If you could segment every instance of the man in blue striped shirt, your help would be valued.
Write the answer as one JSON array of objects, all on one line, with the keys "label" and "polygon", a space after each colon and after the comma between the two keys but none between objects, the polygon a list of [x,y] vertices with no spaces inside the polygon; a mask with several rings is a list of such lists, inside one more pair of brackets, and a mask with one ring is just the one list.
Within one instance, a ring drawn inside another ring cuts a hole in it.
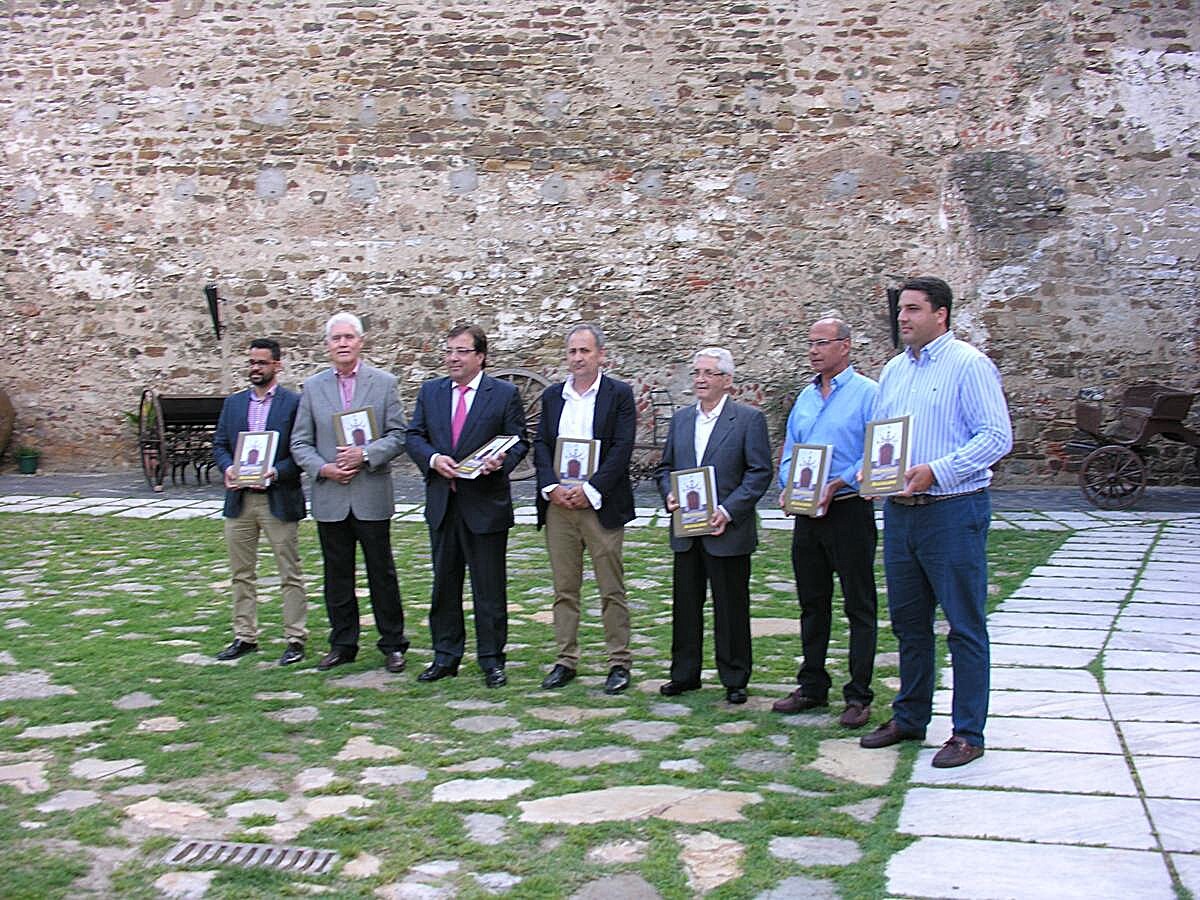
[{"label": "man in blue striped shirt", "polygon": [[935,675],[935,608],[940,604],[950,629],[947,638],[953,669],[952,736],[933,757],[932,766],[946,768],[967,764],[984,754],[984,728],[988,707],[990,654],[986,622],[987,573],[986,544],[991,508],[987,489],[992,477],[991,467],[1013,446],[1011,424],[998,370],[986,356],[948,331],[953,293],[939,278],[925,277],[906,280],[899,296],[898,325],[905,351],[884,365],[874,419],[911,415],[911,454],[903,493],[888,498],[884,511],[884,558],[890,617],[899,647],[901,687],[892,704],[893,718],[859,741],[864,748],[876,748],[923,738],[931,717]]},{"label": "man in blue striped shirt", "polygon": [[795,444],[829,445],[832,449],[828,479],[816,516],[800,515],[795,518],[791,556],[800,609],[803,662],[797,674],[798,689],[773,704],[773,711],[790,714],[827,706],[832,680],[826,667],[832,621],[833,575],[837,573],[850,632],[849,651],[850,681],[842,688],[846,707],[839,721],[844,727],[859,728],[868,723],[873,695],[871,684],[877,636],[877,596],[874,573],[877,538],[873,504],[856,493],[856,473],[863,453],[866,424],[871,420],[877,392],[876,382],[857,372],[850,363],[851,327],[839,318],[827,317],[814,322],[809,331],[809,360],[816,375],[798,397],[789,416],[779,474],[780,486],[787,488]]}]

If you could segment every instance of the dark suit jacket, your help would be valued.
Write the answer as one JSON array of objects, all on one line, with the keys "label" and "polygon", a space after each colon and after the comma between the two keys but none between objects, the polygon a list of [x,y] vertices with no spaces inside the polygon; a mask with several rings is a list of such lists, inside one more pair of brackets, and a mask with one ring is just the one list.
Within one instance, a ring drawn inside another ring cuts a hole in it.
[{"label": "dark suit jacket", "polygon": [[[749,554],[757,547],[757,518],[755,507],[769,486],[773,473],[766,419],[758,409],[727,399],[721,414],[714,426],[702,460],[696,462],[694,443],[697,408],[695,404],[677,411],[672,419],[658,474],[659,489],[664,500],[671,489],[670,471],[710,465],[714,467],[719,504],[725,507],[732,519],[720,536],[701,536],[706,551],[715,556],[731,556]],[[672,533],[671,548],[678,552],[687,551],[696,538],[677,538]]]},{"label": "dark suit jacket", "polygon": [[[635,517],[634,500],[629,468],[636,432],[636,408],[632,390],[626,383],[606,376],[601,377],[596,399],[593,421],[593,437],[601,442],[597,470],[588,481],[601,495],[602,503],[597,515],[601,526],[610,529],[620,527]],[[564,406],[563,386],[560,382],[546,389],[541,397],[541,412],[534,448],[538,492],[537,497],[538,527],[544,525],[548,503],[542,492],[544,488],[559,481],[559,476],[554,470],[554,456],[561,414]]]},{"label": "dark suit jacket", "polygon": [[[274,463],[278,476],[267,490],[269,508],[273,516],[282,521],[298,521],[306,516],[305,499],[301,488],[300,471],[292,457],[290,449],[291,434],[299,403],[299,394],[279,386],[272,401],[265,429],[280,432]],[[215,462],[222,473],[233,463],[239,432],[248,430],[249,389],[232,394],[225,400],[219,418],[214,438],[213,449]],[[244,490],[226,490],[223,516],[235,518],[241,514]]]},{"label": "dark suit jacket", "polygon": [[463,521],[472,532],[479,534],[508,530],[514,523],[509,474],[529,451],[524,414],[517,387],[484,374],[464,425],[457,446],[452,443],[451,416],[452,381],[448,376],[428,381],[421,386],[407,433],[407,450],[426,480],[426,521],[433,529],[441,526],[450,497],[450,482],[429,467],[433,453],[445,454],[457,460],[462,459],[498,435],[518,435],[519,441],[508,450],[502,467],[495,472],[472,479],[456,479],[456,496]]}]

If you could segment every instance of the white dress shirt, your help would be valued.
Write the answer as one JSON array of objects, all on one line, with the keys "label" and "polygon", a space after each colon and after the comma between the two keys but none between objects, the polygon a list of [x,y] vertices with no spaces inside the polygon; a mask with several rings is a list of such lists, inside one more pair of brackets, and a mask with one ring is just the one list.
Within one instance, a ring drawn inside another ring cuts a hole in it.
[{"label": "white dress shirt", "polygon": [[[558,425],[558,436],[583,440],[592,440],[594,436],[594,420],[596,399],[603,373],[599,373],[591,386],[581,394],[575,390],[573,377],[567,379],[563,386],[562,395],[564,401]],[[588,483],[583,483],[582,488],[591,506],[596,510],[602,507],[602,498],[598,490]],[[543,497],[548,499],[553,490],[560,485],[556,483],[542,488]]]}]

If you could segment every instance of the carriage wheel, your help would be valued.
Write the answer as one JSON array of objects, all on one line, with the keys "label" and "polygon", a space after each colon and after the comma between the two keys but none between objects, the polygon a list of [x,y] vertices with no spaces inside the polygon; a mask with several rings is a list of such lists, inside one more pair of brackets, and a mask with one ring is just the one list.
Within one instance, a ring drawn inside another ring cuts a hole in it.
[{"label": "carriage wheel", "polygon": [[1092,452],[1083,460],[1079,474],[1079,485],[1086,499],[1098,508],[1115,510],[1130,508],[1142,497],[1147,481],[1145,464],[1139,455],[1131,449],[1117,445],[1106,445]]},{"label": "carriage wheel", "polygon": [[[514,384],[518,389],[524,410],[528,437],[531,442],[535,439],[541,414],[541,394],[550,384],[549,380],[534,371],[521,368],[512,368],[488,372],[494,377]],[[535,472],[532,449],[510,475],[511,480],[523,480],[533,476]]]},{"label": "carriage wheel", "polygon": [[161,425],[161,416],[155,393],[150,389],[145,389],[141,396],[138,413],[138,447],[141,464],[149,487],[157,493],[163,490],[165,440]]}]

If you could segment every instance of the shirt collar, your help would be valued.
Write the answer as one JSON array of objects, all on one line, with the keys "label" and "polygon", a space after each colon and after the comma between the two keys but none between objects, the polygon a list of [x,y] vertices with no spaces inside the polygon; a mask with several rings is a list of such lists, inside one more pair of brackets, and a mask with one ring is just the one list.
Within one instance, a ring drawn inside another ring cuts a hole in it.
[{"label": "shirt collar", "polygon": [[921,349],[920,354],[914,354],[911,347],[906,347],[905,352],[911,362],[917,362],[921,356],[926,356],[931,360],[935,360],[942,350],[955,339],[953,332],[949,330],[927,344]]},{"label": "shirt collar", "polygon": [[598,394],[600,383],[604,373],[601,372],[589,388],[581,394],[577,392],[574,386],[574,376],[570,377],[564,384],[564,393],[568,395],[571,399],[581,399]]},{"label": "shirt collar", "polygon": [[252,401],[262,403],[272,399],[275,395],[278,387],[277,381],[264,395],[259,396],[257,392],[251,389],[250,393]]},{"label": "shirt collar", "polygon": [[[478,391],[484,372],[482,370],[466,385],[473,391]],[[458,391],[461,386],[451,380],[450,382],[452,391]]]},{"label": "shirt collar", "polygon": [[698,418],[706,421],[713,420],[719,417],[723,410],[729,395],[725,394],[714,408],[711,413],[706,413],[701,409],[699,400],[696,405]]},{"label": "shirt collar", "polygon": [[[834,390],[843,386],[846,382],[852,378],[855,372],[853,365],[848,365],[846,368],[831,378]],[[812,385],[819,389],[821,384],[821,375],[818,373],[813,376]]]},{"label": "shirt collar", "polygon": [[359,373],[361,365],[361,359],[356,362],[353,370],[345,375],[335,368],[334,371],[336,376],[340,379],[356,377]]}]

